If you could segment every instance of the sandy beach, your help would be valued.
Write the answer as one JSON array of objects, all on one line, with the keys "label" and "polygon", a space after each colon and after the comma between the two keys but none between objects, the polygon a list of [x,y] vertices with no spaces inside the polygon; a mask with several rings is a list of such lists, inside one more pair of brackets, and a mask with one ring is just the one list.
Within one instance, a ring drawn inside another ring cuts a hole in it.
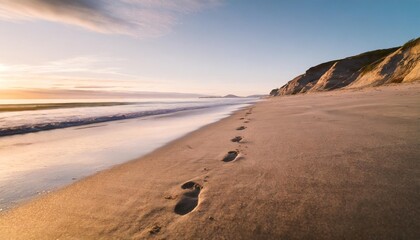
[{"label": "sandy beach", "polygon": [[232,116],[204,127],[141,158],[109,169],[0,214],[0,239],[226,239],[419,239],[420,232],[420,84],[405,84],[359,90],[347,90],[270,98],[251,107],[235,112]]}]

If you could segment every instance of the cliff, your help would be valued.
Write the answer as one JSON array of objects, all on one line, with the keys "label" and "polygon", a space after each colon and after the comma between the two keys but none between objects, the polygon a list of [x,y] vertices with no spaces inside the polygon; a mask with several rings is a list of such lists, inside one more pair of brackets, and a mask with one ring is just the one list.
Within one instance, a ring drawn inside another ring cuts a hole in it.
[{"label": "cliff", "polygon": [[372,51],[342,59],[328,62],[309,68],[305,73],[296,77],[283,86],[277,89],[273,89],[269,94],[273,96],[284,95],[289,95],[301,93],[321,91],[326,91],[344,88],[359,88],[373,86],[377,86],[392,83],[410,82],[420,80],[420,37],[408,42],[400,47]]}]

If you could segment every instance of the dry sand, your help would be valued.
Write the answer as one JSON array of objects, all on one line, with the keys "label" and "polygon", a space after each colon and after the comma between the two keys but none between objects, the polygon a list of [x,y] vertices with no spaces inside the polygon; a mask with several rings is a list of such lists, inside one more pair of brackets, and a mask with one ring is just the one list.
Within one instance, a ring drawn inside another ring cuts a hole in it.
[{"label": "dry sand", "polygon": [[[144,157],[99,173],[53,193],[41,197],[0,215],[0,239],[140,239],[145,238],[168,239],[420,239],[420,83],[355,91],[340,91],[274,98],[257,104],[251,108],[239,111],[226,119],[205,127],[167,145]],[[243,138],[239,142],[231,141],[236,135]]]}]

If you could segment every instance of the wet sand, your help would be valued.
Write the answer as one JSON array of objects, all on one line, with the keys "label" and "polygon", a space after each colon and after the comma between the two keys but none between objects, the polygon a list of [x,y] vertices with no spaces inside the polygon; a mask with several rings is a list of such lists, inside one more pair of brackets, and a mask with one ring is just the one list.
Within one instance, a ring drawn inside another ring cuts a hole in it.
[{"label": "wet sand", "polygon": [[157,239],[419,239],[420,229],[420,84],[411,84],[352,91],[341,91],[273,98],[237,112],[227,118],[191,133],[141,158],[99,173],[11,210],[0,214],[0,235],[2,239],[142,239],[146,238]]}]

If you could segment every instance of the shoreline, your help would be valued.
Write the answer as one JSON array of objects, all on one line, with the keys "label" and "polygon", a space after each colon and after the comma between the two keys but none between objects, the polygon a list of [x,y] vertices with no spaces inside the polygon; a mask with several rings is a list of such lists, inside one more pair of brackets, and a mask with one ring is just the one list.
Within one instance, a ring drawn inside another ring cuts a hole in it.
[{"label": "shoreline", "polygon": [[7,161],[0,161],[0,212],[8,210],[37,196],[54,191],[98,172],[141,157],[162,146],[204,126],[229,116],[233,112],[250,104],[240,104],[231,106],[217,107],[209,109],[198,109],[167,114],[146,117],[139,119],[69,128],[43,132],[31,135],[17,135],[13,137],[0,140],[0,155],[8,156]]},{"label": "shoreline", "polygon": [[[0,236],[7,236],[14,239],[55,238],[167,238],[171,239],[212,238],[246,239],[253,238],[312,238],[335,239],[345,237],[356,239],[367,239],[371,238],[394,239],[399,237],[414,238],[419,235],[418,206],[419,168],[416,160],[420,155],[419,144],[420,84],[382,87],[378,91],[374,89],[341,91],[273,98],[234,112],[231,116],[205,126],[171,142],[140,158],[118,165],[0,214]],[[238,143],[230,141],[237,136],[243,137]]]},{"label": "shoreline", "polygon": [[[132,111],[134,110],[122,110],[122,112],[112,113],[104,111],[100,114],[91,115],[85,111],[93,107],[82,106],[87,104],[77,105],[78,111],[84,110],[80,116],[74,117],[76,116],[59,117],[53,121],[49,120],[45,121],[26,123],[21,123],[17,125],[14,125],[14,121],[20,121],[22,117],[18,118],[15,115],[5,119],[6,123],[12,126],[0,127],[0,137],[12,136],[61,129],[82,126],[87,126],[91,124],[110,123],[108,122],[123,121],[133,119],[139,119],[152,116],[156,116],[186,111],[211,109],[221,107],[225,107],[251,103],[257,101],[257,99],[246,99],[241,102],[222,102],[224,103],[211,102],[187,106],[187,105],[175,107],[168,105],[164,107],[147,109]],[[112,107],[141,106],[148,103],[133,103],[130,104],[124,103],[117,105],[112,105],[97,107],[95,108]],[[66,104],[62,103],[60,109],[40,109],[32,111],[20,111],[24,113],[40,111],[47,111],[54,110],[61,111],[71,108],[69,107],[65,107]],[[30,119],[34,115],[28,115],[23,117]],[[14,111],[10,111],[5,114],[14,114]],[[49,113],[53,118],[55,118],[53,114]],[[49,104],[55,106],[59,104]],[[34,116],[39,117],[39,114]],[[69,103],[73,105],[76,103]]]}]

